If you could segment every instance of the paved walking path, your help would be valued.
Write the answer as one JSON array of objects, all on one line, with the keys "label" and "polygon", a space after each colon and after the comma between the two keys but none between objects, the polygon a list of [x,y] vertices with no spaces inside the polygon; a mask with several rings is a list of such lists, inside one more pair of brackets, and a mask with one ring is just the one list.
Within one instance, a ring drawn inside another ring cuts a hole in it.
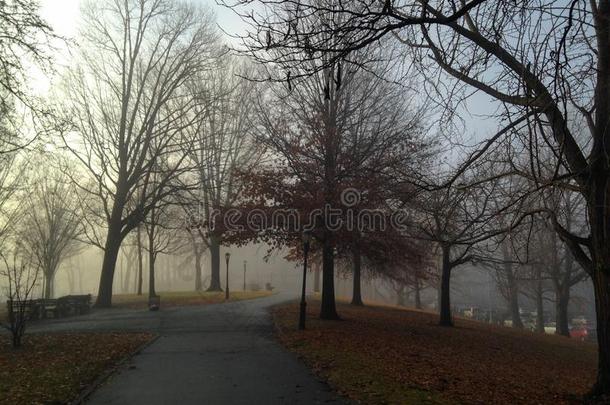
[{"label": "paved walking path", "polygon": [[160,337],[116,373],[89,398],[88,404],[180,404],[286,404],[345,403],[333,394],[326,385],[318,381],[296,357],[279,346],[273,339],[271,319],[267,310],[269,306],[285,301],[292,296],[278,294],[270,297],[208,306],[169,308],[156,312],[116,309],[96,311],[90,315],[51,321],[31,327],[31,331],[96,331],[100,330],[149,331],[157,333]]}]

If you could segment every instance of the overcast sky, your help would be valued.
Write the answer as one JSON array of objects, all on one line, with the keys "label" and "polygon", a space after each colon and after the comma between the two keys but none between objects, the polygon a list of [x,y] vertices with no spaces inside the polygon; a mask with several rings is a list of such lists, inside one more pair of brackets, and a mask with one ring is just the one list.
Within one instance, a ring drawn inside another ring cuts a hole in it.
[{"label": "overcast sky", "polygon": [[[68,39],[76,36],[78,28],[80,4],[85,0],[41,0],[41,14],[53,28],[57,34]],[[498,124],[490,120],[483,119],[479,116],[493,111],[497,104],[491,101],[489,97],[482,94],[478,94],[468,101],[467,108],[463,109],[460,115],[465,119],[466,123],[465,139],[461,140],[467,144],[483,139],[496,130]],[[194,0],[209,7],[216,13],[218,26],[225,32],[231,35],[244,34],[246,29],[246,24],[230,10],[220,6],[213,0]],[[41,79],[33,81],[41,83],[34,84],[43,92],[48,88],[48,79],[33,73]],[[458,158],[464,151],[454,150],[452,160]],[[62,66],[62,60],[58,57],[57,65]],[[470,143],[467,139],[471,139]]]},{"label": "overcast sky", "polygon": [[[66,37],[72,37],[76,34],[81,0],[42,0],[41,5],[42,9],[41,14],[51,25],[59,35]],[[218,5],[212,0],[198,0],[203,4],[207,5],[216,13],[219,26],[225,31],[232,34],[237,33],[243,33],[245,28],[244,24],[232,11]]]}]

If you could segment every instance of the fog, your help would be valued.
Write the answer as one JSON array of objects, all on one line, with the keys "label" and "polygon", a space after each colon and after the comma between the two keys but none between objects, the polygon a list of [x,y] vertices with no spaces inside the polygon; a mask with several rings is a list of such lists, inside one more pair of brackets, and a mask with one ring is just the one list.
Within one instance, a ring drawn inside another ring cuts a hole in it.
[{"label": "fog", "polygon": [[[302,268],[296,264],[284,259],[281,252],[271,254],[266,260],[268,245],[251,245],[243,247],[221,248],[221,255],[224,259],[225,252],[230,252],[229,279],[230,290],[243,290],[243,262],[247,260],[246,269],[246,287],[264,289],[266,283],[270,283],[277,290],[294,293],[299,292],[299,281],[302,275]],[[103,252],[98,249],[89,247],[81,253],[65,260],[57,274],[54,295],[59,296],[71,294],[88,294],[97,295]],[[157,267],[157,291],[189,291],[195,289],[195,276],[194,259],[187,256],[159,255]],[[121,255],[117,263],[117,279],[113,290],[113,294],[136,294],[137,263],[129,263],[125,255]],[[205,255],[203,265],[204,290],[209,286],[209,256]],[[146,295],[148,282],[148,264],[144,257],[143,288]],[[222,267],[222,279],[224,284],[226,266],[223,259]]]},{"label": "fog", "polygon": [[[19,348],[29,327],[52,340],[74,319],[75,330],[133,332],[134,341],[154,332],[171,340],[193,332],[189,347],[224,345],[218,352],[237,353],[227,336],[254,342],[260,336],[277,358],[287,362],[266,334],[273,327],[287,347],[294,343],[306,353],[311,336],[352,336],[350,328],[373,328],[361,337],[400,335],[408,322],[422,334],[456,343],[470,327],[483,339],[523,338],[537,350],[544,334],[596,344],[598,372],[591,396],[610,395],[610,124],[610,36],[610,9],[605,2],[430,1],[238,0],[0,0],[0,298],[7,303],[0,324],[10,331],[12,348]],[[388,317],[388,326],[369,321],[377,313]],[[316,334],[302,333],[313,315]],[[439,381],[440,391],[461,385]],[[552,392],[548,398],[568,398],[569,394]],[[208,327],[219,332],[219,340],[206,333]],[[529,394],[509,392],[506,397],[523,398]],[[321,391],[309,379],[310,394]],[[189,368],[201,366],[191,355]],[[483,340],[482,353],[494,346]],[[348,313],[346,324],[333,323]]]}]

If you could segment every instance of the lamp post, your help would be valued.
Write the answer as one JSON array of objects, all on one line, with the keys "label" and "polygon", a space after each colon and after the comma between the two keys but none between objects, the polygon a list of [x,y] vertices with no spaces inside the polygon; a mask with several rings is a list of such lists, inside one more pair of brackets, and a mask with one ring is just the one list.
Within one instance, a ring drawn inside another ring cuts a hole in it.
[{"label": "lamp post", "polygon": [[226,281],[225,296],[225,300],[229,300],[229,272],[228,274],[229,264],[230,254],[228,251],[226,254],[225,252],[226,266]]},{"label": "lamp post", "polygon": [[246,272],[247,260],[244,260],[243,264],[244,268],[243,283],[243,291],[246,291]]},{"label": "lamp post", "polygon": [[302,236],[303,248],[304,255],[303,276],[302,291],[300,304],[299,327],[300,331],[305,329],[306,307],[305,292],[306,294],[306,285],[307,263],[308,253],[310,245],[311,234],[309,231],[305,231]]}]

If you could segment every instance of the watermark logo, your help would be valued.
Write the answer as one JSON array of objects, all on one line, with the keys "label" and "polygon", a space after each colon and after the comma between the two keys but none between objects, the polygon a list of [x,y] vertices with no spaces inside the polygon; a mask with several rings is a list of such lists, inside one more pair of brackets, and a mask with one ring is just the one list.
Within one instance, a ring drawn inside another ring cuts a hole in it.
[{"label": "watermark logo", "polygon": [[340,195],[340,203],[335,206],[327,203],[320,207],[308,210],[304,208],[280,208],[268,207],[264,208],[242,209],[233,207],[222,210],[218,209],[205,209],[203,205],[199,204],[196,210],[189,210],[185,222],[186,227],[190,229],[203,228],[210,231],[214,231],[222,227],[224,231],[261,233],[269,230],[287,232],[300,232],[323,228],[335,232],[343,231],[354,232],[382,232],[391,229],[401,232],[406,231],[409,223],[409,216],[407,211],[361,207],[363,193],[355,188],[345,188]]},{"label": "watermark logo", "polygon": [[340,197],[340,201],[344,206],[349,208],[357,206],[361,201],[361,194],[358,189],[351,188],[347,188],[342,191]]}]

